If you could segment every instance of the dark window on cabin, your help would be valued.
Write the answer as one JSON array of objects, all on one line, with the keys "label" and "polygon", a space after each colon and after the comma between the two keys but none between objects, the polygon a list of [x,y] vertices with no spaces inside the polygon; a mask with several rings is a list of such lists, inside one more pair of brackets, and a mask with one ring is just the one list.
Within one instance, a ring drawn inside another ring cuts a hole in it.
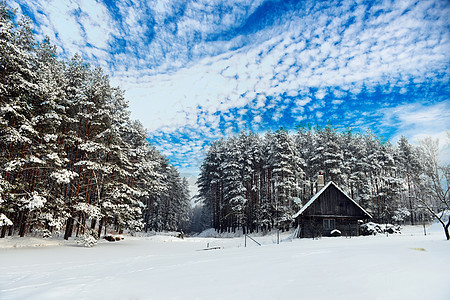
[{"label": "dark window on cabin", "polygon": [[335,220],[333,219],[324,219],[323,221],[323,225],[324,229],[335,229]]}]

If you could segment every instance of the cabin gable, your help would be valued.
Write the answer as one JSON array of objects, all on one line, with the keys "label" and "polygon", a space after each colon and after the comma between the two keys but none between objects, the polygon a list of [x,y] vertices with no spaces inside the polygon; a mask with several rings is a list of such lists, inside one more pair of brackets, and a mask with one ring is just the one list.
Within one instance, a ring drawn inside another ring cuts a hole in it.
[{"label": "cabin gable", "polygon": [[323,191],[317,199],[304,211],[303,216],[328,216],[351,217],[355,217],[366,218],[365,212],[352,201],[334,185],[330,185],[327,189]]}]

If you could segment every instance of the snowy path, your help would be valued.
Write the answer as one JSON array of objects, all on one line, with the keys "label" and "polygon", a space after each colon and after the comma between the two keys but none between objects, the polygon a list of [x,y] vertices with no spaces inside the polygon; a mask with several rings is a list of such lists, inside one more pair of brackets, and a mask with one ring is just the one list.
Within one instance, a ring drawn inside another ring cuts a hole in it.
[{"label": "snowy path", "polygon": [[[336,299],[448,299],[450,288],[448,279],[450,274],[450,243],[444,240],[442,234],[435,233],[426,237],[418,233],[386,237],[382,236],[351,238],[324,238],[320,240],[303,239],[281,244],[267,244],[260,247],[253,245],[243,249],[243,238],[221,239],[190,238],[183,240],[170,237],[157,236],[150,238],[129,238],[117,243],[103,242],[91,249],[71,245],[35,248],[9,249],[0,249],[0,299],[234,299],[327,299],[331,296]],[[208,242],[212,246],[222,246],[219,250],[202,251]],[[269,243],[273,241],[273,237],[261,237],[262,242]]]}]

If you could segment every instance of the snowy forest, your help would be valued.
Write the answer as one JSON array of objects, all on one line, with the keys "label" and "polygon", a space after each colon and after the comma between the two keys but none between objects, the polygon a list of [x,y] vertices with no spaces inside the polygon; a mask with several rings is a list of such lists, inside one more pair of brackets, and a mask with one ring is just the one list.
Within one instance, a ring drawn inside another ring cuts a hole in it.
[{"label": "snowy forest", "polygon": [[300,209],[316,192],[317,175],[322,172],[326,182],[333,181],[374,217],[373,221],[381,223],[420,224],[439,216],[439,212],[449,209],[448,192],[449,166],[440,166],[438,160],[439,152],[438,141],[428,137],[418,146],[411,145],[404,136],[395,145],[378,137],[370,131],[365,133],[355,132],[351,129],[341,130],[330,124],[324,127],[299,126],[297,131],[292,134],[283,129],[261,135],[250,132],[243,132],[237,136],[219,140],[212,144],[201,167],[201,173],[198,180],[200,201],[204,202],[204,210],[195,214],[204,224],[210,224],[218,231],[234,231],[241,226],[245,233],[277,227],[287,228],[292,220],[292,215]]},{"label": "snowy forest", "polygon": [[123,91],[110,85],[108,78],[99,67],[90,66],[77,54],[67,61],[59,59],[55,47],[47,40],[37,41],[29,19],[19,19],[1,0],[0,6],[0,236],[39,234],[47,237],[60,230],[66,240],[73,235],[98,238],[103,230],[109,229],[120,232],[126,229],[131,232],[139,230],[177,230],[188,227],[191,211],[188,184],[162,154],[148,143],[144,128],[139,122],[130,120],[127,102]]},{"label": "snowy forest", "polygon": [[418,224],[439,217],[438,213],[449,209],[449,166],[440,165],[438,141],[428,137],[418,146],[411,145],[404,136],[394,145],[369,131],[362,133],[329,125],[322,127],[299,126],[295,133],[283,129],[263,134],[244,132],[212,143],[200,168],[198,201],[201,205],[191,209],[188,183],[173,165],[146,140],[146,131],[138,121],[131,120],[124,91],[110,85],[109,79],[99,67],[89,65],[77,54],[67,60],[58,58],[56,47],[47,39],[38,42],[28,18],[18,19],[4,2],[0,0],[0,236],[50,235],[61,232],[65,239],[75,235],[98,239],[102,232],[184,230],[199,231],[211,227],[221,232],[242,229],[250,232],[290,226],[293,214],[315,194],[317,174],[322,171],[327,182],[332,180],[372,215],[377,222]]}]

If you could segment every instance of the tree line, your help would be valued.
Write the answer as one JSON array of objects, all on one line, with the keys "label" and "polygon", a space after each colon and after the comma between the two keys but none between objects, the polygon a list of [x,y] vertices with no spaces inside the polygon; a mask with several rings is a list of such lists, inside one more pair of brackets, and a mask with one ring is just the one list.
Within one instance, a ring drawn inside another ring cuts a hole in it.
[{"label": "tree line", "polygon": [[30,233],[38,233],[49,237],[53,232],[63,230],[66,240],[73,235],[100,236],[102,230],[113,229],[119,232],[125,229],[132,231],[143,230],[176,230],[188,226],[191,211],[188,184],[162,154],[148,143],[145,130],[139,122],[131,120],[123,90],[110,86],[108,78],[99,67],[90,66],[77,54],[67,61],[58,59],[55,46],[47,39],[37,42],[29,19],[16,20],[15,13],[1,0],[0,5],[0,236],[15,235],[24,236]]},{"label": "tree line", "polygon": [[[449,167],[439,164],[438,158],[439,154],[438,141],[428,138],[419,146],[411,145],[404,136],[394,145],[369,131],[362,133],[351,130],[338,130],[338,127],[329,124],[325,126],[299,126],[295,134],[282,129],[262,135],[245,131],[236,136],[216,141],[210,147],[202,164],[198,180],[199,190],[199,199],[203,204],[203,212],[197,209],[195,218],[207,222],[218,231],[234,231],[240,227],[245,231],[269,230],[274,227],[288,227],[292,221],[292,215],[300,209],[316,192],[317,173],[322,172],[326,182],[333,181],[373,216],[375,221],[381,223],[406,223],[415,224],[426,221],[433,217],[443,217],[438,213],[449,209],[448,181],[450,177]],[[448,234],[448,220],[442,225],[447,225]]]}]

